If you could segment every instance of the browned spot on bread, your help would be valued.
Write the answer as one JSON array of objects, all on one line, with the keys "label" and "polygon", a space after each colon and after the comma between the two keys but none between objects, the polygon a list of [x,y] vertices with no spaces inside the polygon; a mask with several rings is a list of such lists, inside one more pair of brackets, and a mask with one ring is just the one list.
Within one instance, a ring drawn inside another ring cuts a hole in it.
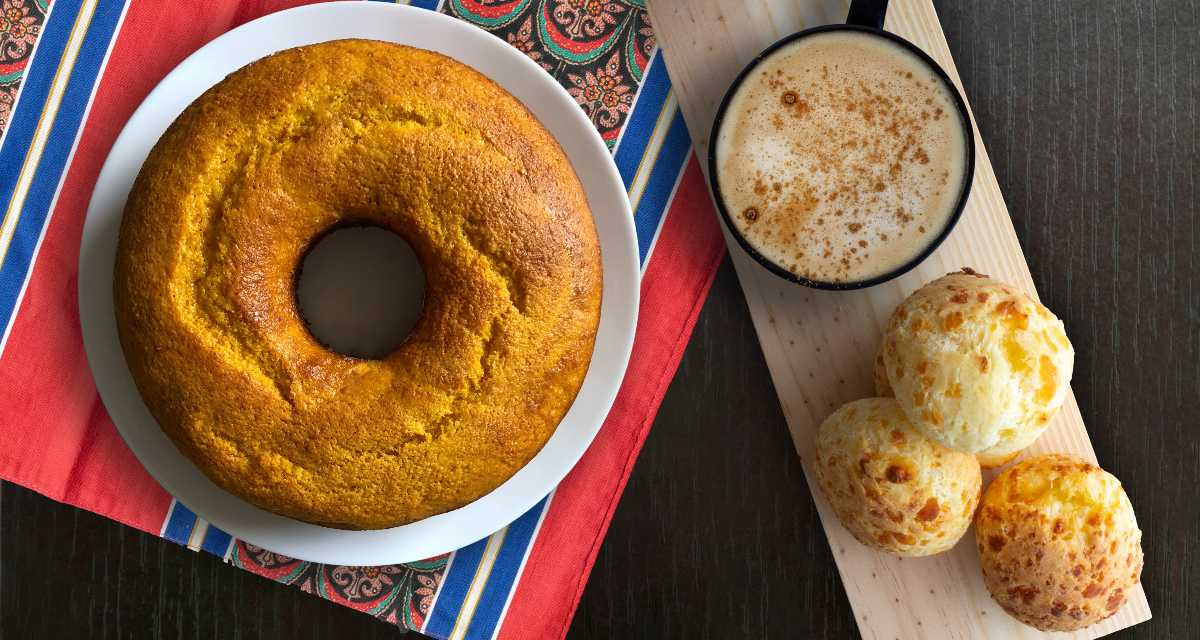
[{"label": "browned spot on bread", "polygon": [[912,471],[901,465],[893,464],[886,469],[885,476],[888,481],[894,483],[905,483],[912,479],[913,476]]},{"label": "browned spot on bread", "polygon": [[874,456],[868,453],[863,455],[860,459],[858,464],[861,475],[865,477],[870,477],[869,469],[869,465]]},{"label": "browned spot on bread", "polygon": [[939,514],[940,510],[938,501],[934,497],[930,497],[916,515],[917,520],[924,522],[928,522],[936,519]]},{"label": "browned spot on bread", "polygon": [[1122,589],[1115,589],[1110,595],[1106,603],[1106,609],[1112,611],[1116,609],[1124,602],[1125,598]]},{"label": "browned spot on bread", "polygon": [[1037,596],[1040,592],[1040,589],[1036,587],[1026,586],[1018,586],[1008,589],[1008,595],[1015,598],[1019,597],[1025,604],[1030,604]]},{"label": "browned spot on bread", "polygon": [[892,535],[893,539],[900,543],[904,545],[910,545],[915,544],[916,540],[912,535],[903,533],[898,533],[894,532],[890,535]]},{"label": "browned spot on bread", "polygon": [[1005,324],[1011,328],[1023,330],[1028,329],[1028,314],[1022,311],[1015,299],[1008,299],[997,304],[994,310],[995,314],[1002,317]]}]

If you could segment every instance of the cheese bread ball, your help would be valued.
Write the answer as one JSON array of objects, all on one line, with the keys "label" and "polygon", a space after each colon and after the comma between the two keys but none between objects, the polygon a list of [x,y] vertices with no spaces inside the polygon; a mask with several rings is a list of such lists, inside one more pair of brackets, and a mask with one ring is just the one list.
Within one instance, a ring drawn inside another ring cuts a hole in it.
[{"label": "cheese bread ball", "polygon": [[1026,459],[999,475],[985,492],[976,521],[976,537],[985,584],[998,603],[1016,619],[1042,630],[1069,631],[1086,627],[1114,614],[1140,579],[1143,560],[1141,534],[1130,502],[1117,478],[1094,465],[1073,456],[1054,454]]},{"label": "cheese bread ball", "polygon": [[1042,434],[1066,398],[1075,355],[1060,320],[1038,302],[1013,287],[966,269],[932,281],[915,292],[898,307],[888,323],[882,348],[883,365],[888,385],[914,426],[944,446],[978,455],[985,468],[1008,462]]},{"label": "cheese bread ball", "polygon": [[893,398],[872,398],[852,402],[840,408],[822,424],[816,442],[816,476],[833,509],[844,526],[863,544],[903,556],[925,556],[943,552],[953,547],[969,527],[979,498],[981,483],[980,467],[974,456],[942,447],[913,428]]}]

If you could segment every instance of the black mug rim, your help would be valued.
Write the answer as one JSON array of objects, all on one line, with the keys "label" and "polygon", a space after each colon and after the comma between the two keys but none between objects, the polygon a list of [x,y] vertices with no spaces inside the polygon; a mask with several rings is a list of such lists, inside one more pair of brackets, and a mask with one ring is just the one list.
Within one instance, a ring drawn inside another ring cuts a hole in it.
[{"label": "black mug rim", "polygon": [[[829,24],[802,30],[781,38],[764,49],[740,71],[726,92],[718,108],[710,134],[707,163],[714,202],[725,226],[744,251],[770,272],[788,281],[815,289],[841,291],[864,289],[892,280],[910,271],[926,259],[945,241],[960,219],[973,187],[975,167],[975,154],[974,127],[962,95],[941,66],[920,48],[907,40],[886,30],[855,24]],[[913,53],[928,66],[950,91],[959,114],[966,138],[966,166],[962,185],[954,206],[941,231],[907,262],[892,270],[865,280],[842,282],[830,282],[803,277],[777,264],[762,254],[749,243],[734,223],[723,199],[717,168],[717,148],[720,129],[731,101],[746,78],[766,59],[779,49],[805,37],[832,31],[854,31],[885,38]]]}]

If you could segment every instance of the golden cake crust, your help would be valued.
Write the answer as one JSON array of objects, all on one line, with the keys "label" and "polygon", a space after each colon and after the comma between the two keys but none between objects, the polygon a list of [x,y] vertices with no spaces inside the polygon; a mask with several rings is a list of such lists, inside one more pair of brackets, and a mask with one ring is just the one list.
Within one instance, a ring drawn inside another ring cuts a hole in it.
[{"label": "golden cake crust", "polygon": [[[465,505],[500,485],[539,452],[573,401],[589,365],[598,321],[602,287],[599,244],[582,187],[558,144],[520,102],[478,72],[437,53],[381,42],[343,40],[283,51],[239,70],[201,96],[173,123],[150,154],[133,188],[121,228],[114,289],[119,333],[130,369],[149,409],[175,444],[221,487],[267,510],[301,520],[342,528],[381,528],[407,523]],[[295,308],[294,279],[303,254],[322,233],[348,223],[376,225],[397,232],[411,244],[426,271],[426,298],[421,319],[397,350],[381,360],[360,360],[327,351],[310,336]]]}]

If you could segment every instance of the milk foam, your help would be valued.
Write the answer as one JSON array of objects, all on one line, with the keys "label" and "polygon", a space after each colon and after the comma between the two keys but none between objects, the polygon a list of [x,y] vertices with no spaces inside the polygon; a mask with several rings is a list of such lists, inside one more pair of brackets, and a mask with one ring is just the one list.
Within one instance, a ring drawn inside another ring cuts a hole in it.
[{"label": "milk foam", "polygon": [[717,177],[726,209],[741,234],[762,256],[802,277],[825,282],[855,282],[886,274],[908,263],[939,235],[953,213],[966,170],[966,141],[954,98],[946,86],[922,60],[900,46],[882,38],[851,31],[821,33],[804,37],[774,52],[746,77],[728,105],[716,142]]}]

